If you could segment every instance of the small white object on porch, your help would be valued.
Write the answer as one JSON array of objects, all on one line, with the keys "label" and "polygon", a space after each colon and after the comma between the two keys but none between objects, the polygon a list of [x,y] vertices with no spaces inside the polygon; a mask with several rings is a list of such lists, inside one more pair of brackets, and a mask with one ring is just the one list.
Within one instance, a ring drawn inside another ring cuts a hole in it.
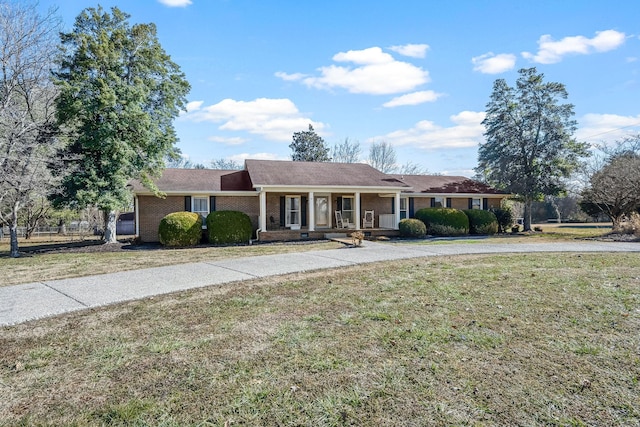
[{"label": "small white object on porch", "polygon": [[345,218],[343,218],[342,213],[342,211],[336,210],[335,212],[336,224],[336,228],[349,228],[349,220]]},{"label": "small white object on porch", "polygon": [[379,228],[391,229],[395,229],[397,225],[396,220],[396,215],[394,214],[380,214],[379,217],[379,225],[378,223]]},{"label": "small white object on porch", "polygon": [[364,216],[362,221],[362,228],[374,228],[374,211],[372,210],[365,210]]}]

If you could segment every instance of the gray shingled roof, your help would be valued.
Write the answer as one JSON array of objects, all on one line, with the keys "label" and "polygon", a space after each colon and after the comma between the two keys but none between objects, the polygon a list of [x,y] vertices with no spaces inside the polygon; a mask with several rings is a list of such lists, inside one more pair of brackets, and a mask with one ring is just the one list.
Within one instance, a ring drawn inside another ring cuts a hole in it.
[{"label": "gray shingled roof", "polygon": [[423,193],[448,194],[452,193],[471,194],[495,194],[499,195],[508,194],[483,183],[461,176],[425,175],[405,175],[393,174],[392,176],[408,185],[412,187],[411,193]]},{"label": "gray shingled roof", "polygon": [[[169,168],[164,170],[161,177],[155,180],[155,182],[160,191],[167,192],[178,192],[182,191],[191,192],[208,192],[221,191],[221,176],[240,172],[238,171],[203,169],[173,169]],[[130,184],[134,192],[144,192],[148,191],[139,181],[133,180]]]},{"label": "gray shingled roof", "polygon": [[254,160],[246,160],[245,165],[254,186],[301,186],[306,187],[310,186],[391,187],[406,187],[407,185],[393,177],[383,173],[366,164],[356,163],[310,162],[286,161]]}]

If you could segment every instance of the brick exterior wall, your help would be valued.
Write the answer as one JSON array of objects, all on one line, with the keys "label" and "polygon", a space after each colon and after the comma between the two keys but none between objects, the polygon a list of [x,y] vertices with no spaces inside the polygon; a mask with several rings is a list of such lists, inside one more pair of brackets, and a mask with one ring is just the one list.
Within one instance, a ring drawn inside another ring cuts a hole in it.
[{"label": "brick exterior wall", "polygon": [[159,224],[163,217],[170,213],[184,211],[184,196],[169,196],[163,199],[153,196],[138,196],[139,238],[144,242],[159,242],[158,230]]},{"label": "brick exterior wall", "polygon": [[216,211],[229,210],[243,212],[248,215],[251,221],[254,232],[259,226],[258,220],[259,214],[259,197],[253,196],[216,196]]}]

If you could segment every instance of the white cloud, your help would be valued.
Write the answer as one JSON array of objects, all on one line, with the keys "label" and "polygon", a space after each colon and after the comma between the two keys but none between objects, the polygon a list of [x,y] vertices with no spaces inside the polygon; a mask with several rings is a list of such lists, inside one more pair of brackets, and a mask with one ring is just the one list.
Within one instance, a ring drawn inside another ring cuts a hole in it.
[{"label": "white cloud", "polygon": [[400,54],[401,55],[416,58],[425,58],[426,52],[429,48],[429,45],[425,44],[406,44],[408,45],[391,46],[389,49]]},{"label": "white cloud", "polygon": [[184,7],[188,6],[192,4],[192,0],[158,0],[160,3],[166,6],[171,7]]},{"label": "white cloud", "polygon": [[433,102],[443,95],[443,94],[429,90],[427,91],[420,91],[411,93],[396,97],[389,101],[383,104],[383,107],[389,108],[408,105],[416,105],[428,102]]},{"label": "white cloud", "polygon": [[512,54],[494,54],[493,51],[485,54],[472,58],[472,62],[474,65],[474,71],[478,71],[485,74],[496,74],[508,71],[514,68],[516,61],[516,56]]},{"label": "white cloud", "polygon": [[205,101],[191,101],[186,104],[186,111],[189,112],[193,112],[199,110],[204,102]]},{"label": "white cloud", "polygon": [[227,137],[217,136],[213,136],[208,138],[209,141],[221,143],[227,145],[231,145],[231,146],[244,144],[247,140],[246,138],[238,137]]},{"label": "white cloud", "polygon": [[385,140],[395,146],[401,146],[405,145],[427,150],[443,148],[461,148],[474,147],[484,140],[483,135],[485,129],[481,123],[485,116],[484,112],[463,111],[456,115],[451,116],[450,119],[454,125],[450,127],[444,127],[437,125],[433,122],[425,120],[417,123],[411,129],[395,131],[385,135],[373,138],[369,141]]},{"label": "white cloud", "polygon": [[256,153],[252,154],[248,153],[241,153],[229,157],[228,159],[235,161],[239,163],[244,164],[244,160],[248,159],[263,160],[290,160],[290,157],[282,157],[272,153]]},{"label": "white cloud", "polygon": [[538,41],[539,48],[537,54],[526,52],[521,53],[523,57],[537,63],[546,64],[550,64],[560,62],[564,56],[572,54],[588,54],[609,51],[615,49],[623,44],[626,37],[624,33],[613,30],[596,32],[596,36],[590,39],[583,36],[574,36],[566,37],[558,41],[554,41],[550,35],[542,35]]},{"label": "white cloud", "polygon": [[251,101],[238,101],[231,99],[225,99],[216,104],[199,109],[183,117],[198,122],[204,122],[223,123],[219,126],[219,130],[244,131],[261,136],[267,139],[277,141],[290,141],[293,132],[307,129],[309,124],[313,125],[320,135],[325,125],[320,122],[315,122],[302,114],[290,99],[274,99],[261,98]]},{"label": "white cloud", "polygon": [[640,133],[640,114],[636,116],[624,116],[612,114],[599,114],[591,113],[583,116],[579,121],[580,128],[576,131],[575,136],[578,141],[587,142],[594,144],[608,144],[628,136]]},{"label": "white cloud", "polygon": [[379,95],[401,93],[413,90],[419,86],[429,81],[429,72],[406,62],[396,60],[389,54],[384,52],[378,46],[362,50],[353,50],[336,54],[332,59],[336,62],[350,62],[357,66],[347,66],[331,65],[318,68],[321,76],[308,76],[298,73],[291,74],[277,71],[276,76],[287,81],[300,81],[310,87],[321,89],[343,88],[351,93]]}]

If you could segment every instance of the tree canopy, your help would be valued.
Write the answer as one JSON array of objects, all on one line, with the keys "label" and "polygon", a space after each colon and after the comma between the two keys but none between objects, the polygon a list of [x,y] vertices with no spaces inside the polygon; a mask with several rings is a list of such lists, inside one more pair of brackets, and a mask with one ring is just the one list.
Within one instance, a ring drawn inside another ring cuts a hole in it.
[{"label": "tree canopy", "polygon": [[327,162],[331,160],[329,156],[329,149],[325,144],[324,140],[314,130],[313,126],[309,124],[308,131],[295,132],[293,135],[293,140],[289,147],[292,149],[292,161],[298,161],[321,162]]},{"label": "tree canopy", "polygon": [[86,9],[77,17],[72,31],[61,34],[61,52],[58,71],[53,74],[60,93],[57,102],[57,121],[69,129],[68,154],[73,158],[68,165],[70,173],[63,181],[62,191],[56,199],[56,203],[81,206],[94,205],[108,214],[105,226],[105,241],[115,241],[115,211],[127,203],[130,196],[125,185],[134,177],[156,192],[151,179],[162,170],[167,156],[174,152],[177,139],[173,126],[173,119],[185,108],[186,96],[190,87],[179,67],[160,46],[154,24],[128,24],[129,15],[114,7],[110,14],[99,7]]},{"label": "tree canopy", "polygon": [[384,173],[391,173],[395,171],[397,167],[396,163],[397,157],[395,150],[391,144],[385,141],[374,142],[370,147],[367,163],[374,168]]},{"label": "tree canopy", "polygon": [[575,141],[572,136],[576,128],[576,123],[572,118],[574,114],[573,105],[559,101],[568,97],[564,84],[553,82],[544,82],[544,76],[534,68],[520,69],[515,88],[509,86],[503,78],[495,81],[483,124],[485,128],[486,141],[479,146],[479,164],[475,171],[490,184],[517,195],[525,202],[524,225],[525,230],[531,230],[531,206],[533,201],[541,199],[545,195],[560,195],[565,189],[565,181],[579,165],[581,158],[588,155],[588,144]]},{"label": "tree canopy", "polygon": [[344,142],[335,144],[332,151],[332,159],[331,161],[339,163],[355,163],[359,161],[360,156],[361,152],[360,143],[357,141],[353,141],[348,138],[345,138]]}]

